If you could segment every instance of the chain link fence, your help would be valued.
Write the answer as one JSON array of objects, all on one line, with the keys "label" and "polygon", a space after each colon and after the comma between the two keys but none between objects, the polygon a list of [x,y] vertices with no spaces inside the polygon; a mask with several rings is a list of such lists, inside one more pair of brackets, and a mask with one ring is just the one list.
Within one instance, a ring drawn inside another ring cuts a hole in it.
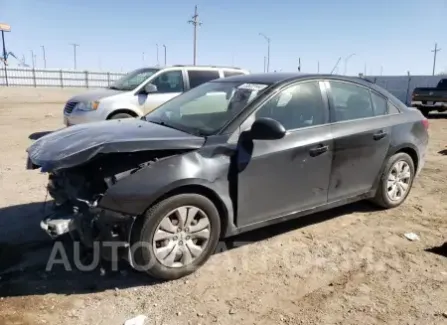
[{"label": "chain link fence", "polygon": [[67,88],[71,87],[100,88],[107,87],[125,74],[121,73],[86,71],[60,70],[21,68],[6,68],[2,67],[0,70],[0,86],[23,87],[52,87]]}]

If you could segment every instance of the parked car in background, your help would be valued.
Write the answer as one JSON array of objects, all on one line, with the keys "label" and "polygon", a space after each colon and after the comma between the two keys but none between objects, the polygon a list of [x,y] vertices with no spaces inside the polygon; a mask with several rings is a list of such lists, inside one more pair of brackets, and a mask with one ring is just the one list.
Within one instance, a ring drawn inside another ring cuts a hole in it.
[{"label": "parked car in background", "polygon": [[443,112],[447,111],[447,79],[441,79],[438,83],[436,87],[418,87],[413,90],[411,106],[418,108],[426,117],[431,111]]},{"label": "parked car in background", "polygon": [[88,122],[136,117],[142,116],[174,97],[190,89],[214,79],[246,74],[249,72],[240,68],[209,66],[190,66],[176,65],[171,67],[161,68],[152,67],[138,69],[127,74],[107,88],[90,91],[70,98],[64,107],[64,124],[68,126]]},{"label": "parked car in background", "polygon": [[90,247],[93,241],[117,241],[123,244],[119,255],[130,260],[131,265],[158,278],[175,279],[193,272],[213,254],[220,238],[368,198],[383,208],[394,208],[403,203],[410,191],[415,177],[423,167],[428,141],[428,122],[417,109],[409,108],[385,90],[365,80],[331,75],[312,75],[273,73],[231,77],[208,82],[165,103],[141,119],[128,119],[85,124],[63,129],[40,138],[28,150],[28,168],[49,173],[49,192],[56,202],[57,210],[42,221],[42,228],[55,237],[75,229]]}]

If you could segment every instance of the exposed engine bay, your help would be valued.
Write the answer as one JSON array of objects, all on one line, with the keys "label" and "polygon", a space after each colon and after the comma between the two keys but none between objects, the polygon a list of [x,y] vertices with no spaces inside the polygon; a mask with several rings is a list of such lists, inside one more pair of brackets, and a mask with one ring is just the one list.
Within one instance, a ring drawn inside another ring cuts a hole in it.
[{"label": "exposed engine bay", "polygon": [[128,243],[131,226],[136,217],[100,208],[98,204],[107,190],[124,178],[160,160],[183,152],[179,150],[166,150],[162,151],[147,151],[132,153],[122,153],[104,154],[82,165],[71,168],[54,171],[50,173],[47,187],[49,195],[54,199],[54,212],[41,222],[41,226],[50,236],[54,238],[67,233],[73,233],[86,247],[92,247],[94,242],[113,241],[117,242]]}]

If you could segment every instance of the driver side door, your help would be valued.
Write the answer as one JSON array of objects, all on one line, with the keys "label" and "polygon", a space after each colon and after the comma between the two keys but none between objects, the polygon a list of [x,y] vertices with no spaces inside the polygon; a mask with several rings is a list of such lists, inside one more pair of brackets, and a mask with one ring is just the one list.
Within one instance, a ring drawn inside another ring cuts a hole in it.
[{"label": "driver side door", "polygon": [[297,82],[297,83],[287,86],[269,99],[241,126],[241,130],[248,130],[256,118],[265,117],[272,118],[283,124],[287,132],[284,138],[277,140],[251,140],[251,143],[244,145],[238,142],[237,165],[237,226],[246,226],[266,221],[326,204],[328,192],[333,154],[333,142],[329,120],[329,109],[324,84],[318,81]]},{"label": "driver side door", "polygon": [[183,93],[185,89],[185,86],[183,70],[179,69],[177,70],[170,70],[162,73],[156,76],[151,80],[149,82],[157,87],[157,92],[148,94],[139,94],[138,99],[144,110],[145,115],[150,112],[165,102]]}]

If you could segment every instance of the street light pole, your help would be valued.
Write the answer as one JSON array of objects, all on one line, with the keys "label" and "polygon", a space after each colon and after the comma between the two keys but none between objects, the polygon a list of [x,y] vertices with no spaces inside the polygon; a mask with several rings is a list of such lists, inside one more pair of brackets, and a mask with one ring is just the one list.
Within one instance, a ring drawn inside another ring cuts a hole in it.
[{"label": "street light pole", "polygon": [[346,75],[347,71],[347,64],[349,59],[355,55],[357,54],[353,53],[351,54],[345,58],[344,63],[344,75]]},{"label": "street light pole", "polygon": [[45,70],[47,66],[46,63],[46,57],[45,46],[42,45],[41,47],[43,52],[43,60],[44,64],[44,68]]},{"label": "street light pole", "polygon": [[73,46],[74,54],[74,70],[78,69],[77,68],[77,52],[76,50],[78,46],[79,48],[79,44],[72,43],[71,45]]},{"label": "street light pole", "polygon": [[164,65],[166,68],[167,62],[167,48],[165,44],[163,44],[164,50]]},{"label": "street light pole", "polygon": [[32,68],[35,69],[35,56],[33,50],[30,50],[31,54],[32,64]]},{"label": "street light pole", "polygon": [[156,47],[156,54],[157,66],[159,66],[159,47],[157,42]]},{"label": "street light pole", "polygon": [[259,35],[263,37],[267,42],[267,59],[266,68],[266,72],[269,72],[270,66],[270,45],[271,39],[264,34],[263,33],[259,33]]}]

